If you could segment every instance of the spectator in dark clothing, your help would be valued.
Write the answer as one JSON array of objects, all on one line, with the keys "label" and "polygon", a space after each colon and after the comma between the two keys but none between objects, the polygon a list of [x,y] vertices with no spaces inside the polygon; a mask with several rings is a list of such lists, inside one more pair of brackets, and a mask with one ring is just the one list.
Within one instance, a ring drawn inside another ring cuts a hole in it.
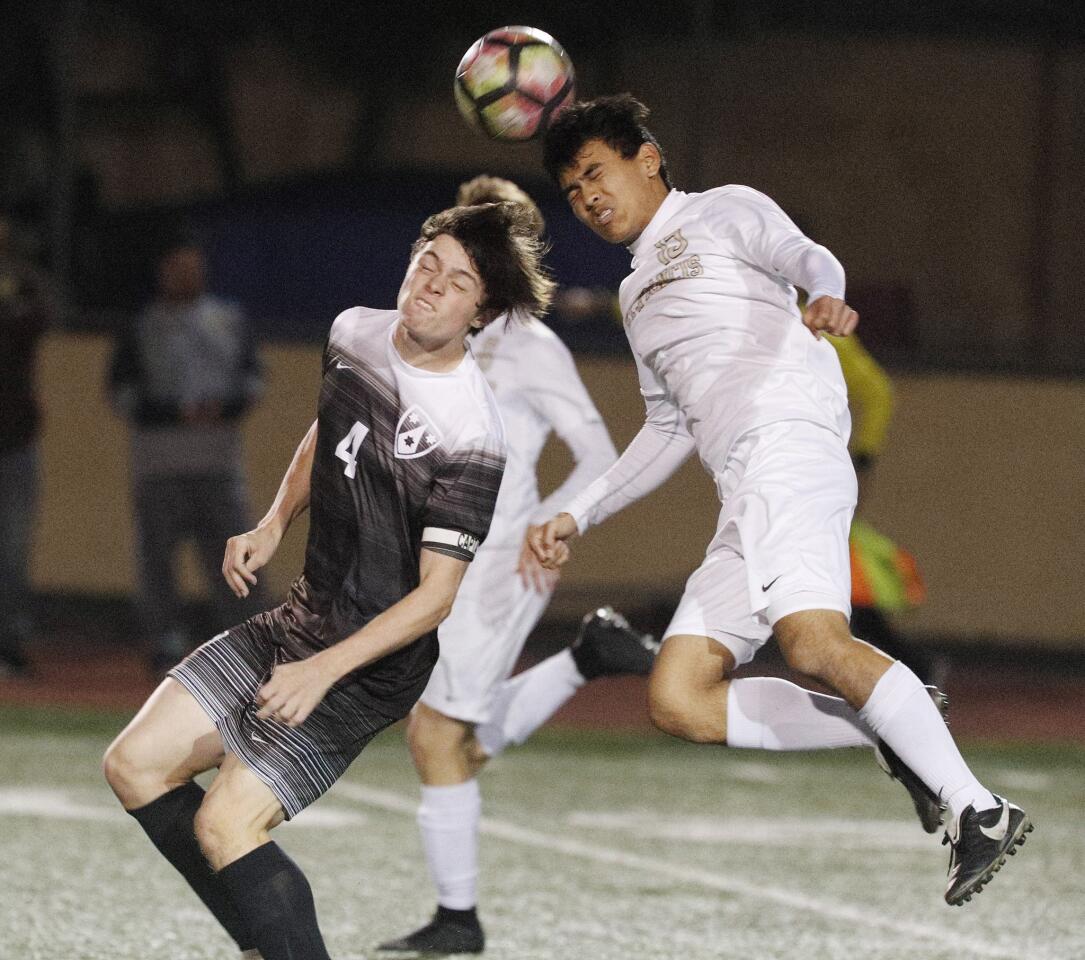
[{"label": "spectator in dark clothing", "polygon": [[[151,641],[152,668],[162,675],[188,652],[190,641],[183,622],[175,572],[176,553],[182,541],[192,538],[209,587],[216,624],[224,628],[251,613],[238,608],[221,582],[220,572],[226,539],[251,525],[242,460],[240,420],[262,390],[262,374],[252,338],[239,308],[206,292],[206,260],[201,250],[193,245],[179,245],[166,252],[157,269],[158,294],[116,344],[110,375],[110,387],[115,409],[131,423],[131,470],[137,537],[140,614]],[[259,598],[248,601],[255,611]]]},{"label": "spectator in dark clothing", "polygon": [[36,398],[35,371],[37,348],[43,332],[55,321],[57,310],[52,284],[47,275],[14,252],[11,221],[0,214],[0,356],[0,540],[0,678],[28,674],[30,665],[26,650],[33,628],[28,573],[30,544],[38,490],[38,436],[40,416]]}]

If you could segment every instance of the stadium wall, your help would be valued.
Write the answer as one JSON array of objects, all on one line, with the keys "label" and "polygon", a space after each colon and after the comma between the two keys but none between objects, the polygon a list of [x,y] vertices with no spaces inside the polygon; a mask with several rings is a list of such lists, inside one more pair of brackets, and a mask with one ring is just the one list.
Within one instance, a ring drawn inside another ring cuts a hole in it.
[{"label": "stadium wall", "polygon": [[[1085,564],[1085,527],[1079,521],[1085,448],[1085,382],[945,375],[900,377],[897,382],[897,409],[888,450],[878,466],[864,509],[868,519],[917,554],[929,582],[929,602],[901,624],[909,634],[926,637],[1036,644],[1067,650],[1085,650],[1085,603],[1079,579]],[[45,410],[42,500],[33,563],[34,587],[45,593],[109,596],[130,595],[133,586],[132,537],[125,426],[109,410],[102,388],[111,342],[94,335],[52,335],[44,343],[38,376]],[[690,462],[661,490],[617,517],[578,544],[554,610],[563,610],[562,594],[579,608],[585,601],[676,597],[714,530],[717,508],[714,491],[698,463]],[[246,455],[255,511],[262,514],[313,415],[319,368],[319,347],[272,344],[263,349],[270,379],[267,395],[246,423]],[[581,359],[581,373],[621,449],[640,427],[643,411],[631,365],[621,359]],[[298,522],[265,578],[273,596],[280,595],[302,564],[305,524]],[[555,486],[569,462],[559,443],[546,448],[541,470],[545,489]],[[203,587],[190,557],[184,563],[185,588],[196,595]]]},{"label": "stadium wall", "polygon": [[[892,37],[777,35],[691,48],[685,41],[623,43],[607,77],[593,76],[589,60],[580,88],[588,95],[627,89],[648,102],[676,184],[687,191],[740,182],[767,192],[846,264],[851,286],[903,286],[911,291],[923,361],[969,357],[975,366],[1018,366],[1026,356],[1041,369],[1078,369],[1085,358],[1079,307],[1085,300],[1085,272],[1076,267],[1085,220],[1085,165],[1077,161],[1085,147],[1081,105],[1085,100],[1085,58],[1072,46],[1063,50],[1032,43]],[[490,169],[517,177],[538,174],[538,152],[533,145],[498,149],[466,128],[442,96],[422,90],[402,103],[376,153],[378,163],[443,170]]]}]

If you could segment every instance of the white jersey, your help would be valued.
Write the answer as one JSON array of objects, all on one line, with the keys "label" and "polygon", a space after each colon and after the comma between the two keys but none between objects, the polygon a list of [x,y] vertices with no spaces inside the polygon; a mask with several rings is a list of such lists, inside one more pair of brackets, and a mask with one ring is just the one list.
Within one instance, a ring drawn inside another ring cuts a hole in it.
[{"label": "white jersey", "polygon": [[830,252],[808,239],[770,198],[748,187],[730,185],[698,194],[671,191],[631,249],[633,270],[620,286],[621,309],[648,410],[647,424],[615,467],[566,508],[583,530],[655,488],[696,448],[705,467],[718,478],[736,439],[751,429],[778,421],[795,419],[815,422],[846,438],[850,427],[844,382],[835,350],[802,326],[795,286],[806,288],[811,301],[823,295],[844,298],[844,272]]},{"label": "white jersey", "polygon": [[[421,701],[446,716],[478,725],[490,719],[497,692],[513,669],[526,640],[548,604],[551,593],[524,584],[516,570],[527,524],[549,519],[558,507],[603,473],[617,457],[607,430],[579,377],[569,351],[554,333],[537,320],[515,320],[507,326],[501,317],[481,333],[470,339],[471,349],[494,394],[505,425],[507,460],[489,534],[465,575],[449,616],[440,627],[441,656]],[[576,466],[558,489],[540,503],[535,470],[539,455],[551,430],[555,431],[571,450]]]},{"label": "white jersey", "polygon": [[[521,546],[528,524],[543,522],[553,515],[555,508],[577,494],[615,462],[616,452],[601,418],[579,376],[569,350],[546,325],[532,318],[516,318],[507,324],[503,316],[468,341],[476,361],[494,393],[505,427],[507,458],[505,471],[486,547]],[[574,454],[575,466],[563,484],[541,503],[535,474],[539,456],[552,429]]]}]

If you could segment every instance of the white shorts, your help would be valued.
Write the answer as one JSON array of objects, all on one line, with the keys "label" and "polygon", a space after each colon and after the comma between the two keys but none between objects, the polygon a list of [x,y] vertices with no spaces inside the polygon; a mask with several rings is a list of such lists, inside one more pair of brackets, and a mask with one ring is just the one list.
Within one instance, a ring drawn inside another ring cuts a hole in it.
[{"label": "white shorts", "polygon": [[837,610],[850,618],[850,567],[848,537],[857,495],[856,477],[843,439],[826,427],[805,420],[780,421],[749,431],[736,441],[716,482],[722,506],[717,529],[700,567],[692,574],[664,637],[683,635],[707,636],[726,646],[738,664],[749,662],[772,633],[772,626],[783,617],[808,608]]},{"label": "white shorts", "polygon": [[516,569],[520,550],[518,546],[482,547],[471,564],[457,594],[451,614],[439,627],[440,656],[420,701],[444,715],[466,722],[480,724],[489,720],[496,691],[512,672],[529,635],[538,622],[552,596],[524,586]]}]

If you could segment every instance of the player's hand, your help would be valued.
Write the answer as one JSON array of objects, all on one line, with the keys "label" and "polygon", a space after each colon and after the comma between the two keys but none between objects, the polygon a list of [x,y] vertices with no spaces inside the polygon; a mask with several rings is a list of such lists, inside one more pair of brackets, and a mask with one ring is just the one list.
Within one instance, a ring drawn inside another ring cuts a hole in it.
[{"label": "player's hand", "polygon": [[548,569],[544,567],[532,549],[530,539],[526,536],[521,548],[517,566],[517,571],[525,587],[534,590],[541,595],[547,595],[554,591],[561,573],[556,569]]},{"label": "player's hand", "polygon": [[561,513],[543,525],[530,527],[527,536],[528,544],[543,567],[550,570],[555,570],[564,564],[570,558],[570,551],[566,541],[578,533],[575,519],[569,513]]},{"label": "player's hand", "polygon": [[290,727],[300,726],[322,700],[336,678],[326,669],[319,654],[300,661],[276,664],[271,677],[257,692],[256,699],[259,709],[256,715],[262,719],[272,718]]},{"label": "player's hand", "polygon": [[280,538],[271,528],[260,527],[228,539],[225,550],[222,572],[226,582],[238,598],[248,597],[251,586],[256,586],[257,580],[254,571],[264,566],[274,554],[278,546]]},{"label": "player's hand", "polygon": [[858,324],[858,314],[842,300],[825,295],[808,304],[803,313],[802,322],[818,340],[823,332],[838,336],[849,336]]}]

